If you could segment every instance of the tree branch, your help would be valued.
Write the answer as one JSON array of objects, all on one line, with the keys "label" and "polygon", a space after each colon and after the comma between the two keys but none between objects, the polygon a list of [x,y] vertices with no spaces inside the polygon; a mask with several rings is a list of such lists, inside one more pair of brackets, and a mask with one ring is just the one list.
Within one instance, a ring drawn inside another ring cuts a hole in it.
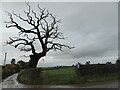
[{"label": "tree branch", "polygon": [[53,49],[54,51],[58,50],[63,51],[63,49],[61,48],[66,47],[70,49],[74,48],[75,47],[71,47],[63,44],[57,43],[49,42],[47,43],[51,44],[51,47],[47,49],[47,53],[48,51]]},{"label": "tree branch", "polygon": [[[15,22],[13,18],[11,13],[7,12],[10,19],[10,22],[7,22],[7,23],[9,23],[10,25],[8,25],[6,24],[6,28],[10,28],[10,27],[16,27],[18,30],[20,30],[22,33],[33,33],[33,34],[37,34],[37,32],[32,31],[34,28],[30,29],[30,30],[26,30],[26,29],[18,25],[19,24]],[[6,23],[6,22],[5,23]]]},{"label": "tree branch", "polygon": [[[5,22],[6,23],[6,28],[11,28],[11,27],[14,27],[17,28],[20,31],[18,32],[19,36],[24,37],[24,38],[16,38],[16,39],[9,38],[11,40],[6,43],[15,47],[16,48],[19,47],[20,45],[23,45],[23,47],[22,48],[20,48],[20,51],[26,51],[27,53],[28,51],[32,51],[33,54],[36,54],[36,52],[35,52],[35,46],[34,45],[33,42],[35,42],[37,40],[39,41],[41,47],[42,46],[42,51],[40,51],[38,54],[41,54],[42,53],[43,55],[46,55],[46,54],[49,50],[55,50],[56,51],[56,50],[59,50],[62,51],[64,46],[65,47],[71,49],[75,47],[71,47],[67,45],[61,44],[60,43],[55,43],[55,42],[53,42],[54,39],[65,39],[65,37],[63,36],[63,33],[59,32],[59,27],[58,27],[58,24],[60,23],[61,20],[57,19],[56,16],[52,15],[49,11],[44,8],[44,9],[40,8],[39,4],[38,4],[37,8],[38,6],[39,14],[33,10],[31,9],[31,6],[29,5],[29,3],[26,3],[27,6],[28,6],[28,11],[24,11],[24,13],[26,15],[26,18],[22,17],[20,14],[17,14],[13,12],[12,13],[7,12],[7,13],[10,19],[10,21]],[[15,21],[14,17],[15,17],[23,22],[25,22],[32,27],[30,29],[27,29],[18,24],[17,21]],[[35,35],[34,37],[30,38],[30,34]],[[30,46],[30,48],[27,48],[27,46]],[[25,40],[24,38],[26,38]],[[51,41],[50,41],[51,40]]]},{"label": "tree branch", "polygon": [[[16,39],[9,38],[10,39],[10,41],[7,41],[7,44],[14,46],[16,49],[19,45],[23,45],[26,46],[27,45],[31,46],[31,50],[30,50],[30,47],[28,51],[31,51],[32,50],[32,53],[35,54],[36,52],[35,52],[35,47],[34,48],[33,41],[29,42],[26,39],[18,38]],[[25,48],[24,49],[22,48],[21,51],[24,51],[25,50]],[[17,44],[13,45],[14,43],[18,42]],[[22,42],[21,42],[22,41]],[[26,51],[27,51],[27,50]]]}]

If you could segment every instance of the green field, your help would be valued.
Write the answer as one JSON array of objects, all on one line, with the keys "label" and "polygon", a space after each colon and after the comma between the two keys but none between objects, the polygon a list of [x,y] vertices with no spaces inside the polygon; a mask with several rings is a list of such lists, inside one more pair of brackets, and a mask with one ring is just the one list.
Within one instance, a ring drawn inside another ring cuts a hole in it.
[{"label": "green field", "polygon": [[37,73],[40,75],[38,76],[37,77],[33,79],[33,77],[27,74],[26,71],[28,70],[23,70],[19,73],[18,78],[20,82],[28,84],[65,84],[74,83],[75,79],[77,79],[75,71],[75,68],[73,67],[69,67],[67,68],[63,68],[51,70],[45,70],[40,73],[42,74]]},{"label": "green field", "polygon": [[63,68],[52,70],[47,70],[44,72],[48,75],[45,76],[47,77],[44,81],[43,83],[46,84],[67,84],[71,83],[71,84],[75,82],[77,78],[75,71],[75,68],[73,67],[69,67],[67,68]]},{"label": "green field", "polygon": [[[62,68],[49,70],[45,70],[41,72],[42,73],[36,72],[35,71],[33,68],[34,72],[32,70],[23,70],[19,73],[18,78],[19,81],[25,84],[37,84],[52,85],[60,85],[75,84],[83,84],[88,83],[101,82],[111,80],[117,80],[118,78],[118,73],[107,74],[103,76],[89,76],[91,75],[83,76],[81,77],[76,75],[76,72],[75,67],[69,67],[65,68]],[[31,73],[28,74],[29,71],[30,73],[30,71],[34,73],[29,74]],[[39,69],[40,68],[36,69],[36,71]]]}]

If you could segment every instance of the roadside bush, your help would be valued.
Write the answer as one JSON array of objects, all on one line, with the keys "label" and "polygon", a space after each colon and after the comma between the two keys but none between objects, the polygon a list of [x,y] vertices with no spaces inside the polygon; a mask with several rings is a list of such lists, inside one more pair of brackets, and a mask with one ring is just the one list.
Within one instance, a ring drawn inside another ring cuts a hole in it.
[{"label": "roadside bush", "polygon": [[15,64],[8,64],[4,66],[2,66],[2,79],[4,79],[9,76],[20,71],[20,69],[19,65]]}]

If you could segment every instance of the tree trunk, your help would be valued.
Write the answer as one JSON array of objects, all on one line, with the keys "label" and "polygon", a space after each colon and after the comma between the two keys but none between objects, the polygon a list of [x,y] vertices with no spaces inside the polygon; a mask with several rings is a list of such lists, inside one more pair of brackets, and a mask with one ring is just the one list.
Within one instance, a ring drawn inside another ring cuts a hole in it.
[{"label": "tree trunk", "polygon": [[39,60],[40,58],[46,55],[46,53],[40,53],[38,54],[30,55],[29,66],[29,68],[36,68]]},{"label": "tree trunk", "polygon": [[37,55],[30,55],[29,66],[29,68],[36,68],[39,60],[40,58],[42,58]]}]

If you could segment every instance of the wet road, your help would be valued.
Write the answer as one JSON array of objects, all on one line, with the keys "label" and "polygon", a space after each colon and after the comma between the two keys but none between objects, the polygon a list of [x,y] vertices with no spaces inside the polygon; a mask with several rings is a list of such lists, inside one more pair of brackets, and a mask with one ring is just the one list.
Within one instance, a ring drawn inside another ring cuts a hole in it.
[{"label": "wet road", "polygon": [[7,78],[1,83],[0,84],[1,86],[2,84],[2,88],[24,88],[25,87],[26,89],[27,86],[20,83],[18,83],[17,79],[17,75],[19,74],[15,74]]},{"label": "wet road", "polygon": [[26,85],[22,84],[17,81],[17,75],[19,74],[15,74],[7,78],[1,83],[0,84],[1,87],[0,88],[118,88],[118,80],[104,82],[103,84],[103,82],[99,83],[90,84],[80,85]]}]

